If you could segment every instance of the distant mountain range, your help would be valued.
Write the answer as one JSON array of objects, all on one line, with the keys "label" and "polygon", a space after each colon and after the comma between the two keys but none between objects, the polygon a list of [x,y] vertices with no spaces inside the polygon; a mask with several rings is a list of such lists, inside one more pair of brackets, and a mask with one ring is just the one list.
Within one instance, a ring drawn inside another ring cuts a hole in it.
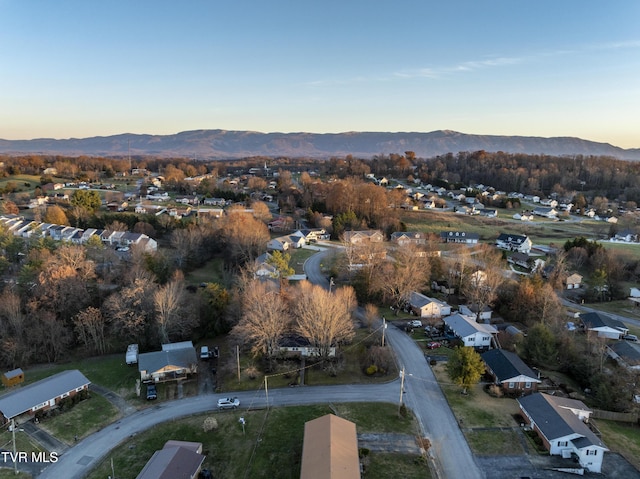
[{"label": "distant mountain range", "polygon": [[74,156],[84,155],[114,157],[132,155],[147,155],[165,157],[184,157],[202,159],[235,159],[255,156],[327,158],[351,154],[356,157],[369,158],[375,155],[402,154],[406,151],[414,151],[418,157],[426,158],[452,153],[483,150],[491,152],[502,151],[511,153],[544,154],[558,156],[572,155],[599,156],[609,156],[627,160],[640,160],[640,148],[624,149],[605,143],[600,143],[572,137],[554,137],[550,138],[515,136],[475,135],[443,130],[426,133],[350,132],[331,134],[301,133],[264,133],[248,131],[199,130],[167,135],[126,134],[78,139],[0,140],[0,154],[56,154]]}]

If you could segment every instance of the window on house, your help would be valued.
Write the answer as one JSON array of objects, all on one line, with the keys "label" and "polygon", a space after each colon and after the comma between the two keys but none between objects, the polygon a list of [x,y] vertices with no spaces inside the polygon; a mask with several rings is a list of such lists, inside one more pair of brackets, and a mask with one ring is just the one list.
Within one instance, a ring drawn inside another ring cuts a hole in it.
[{"label": "window on house", "polygon": [[515,383],[513,382],[509,382],[508,384],[508,388],[511,389],[513,389],[515,387]]},{"label": "window on house", "polygon": [[566,447],[568,444],[568,442],[566,441],[559,441],[558,444],[559,447]]},{"label": "window on house", "polygon": [[593,456],[597,455],[597,450],[587,450],[586,455],[595,455]]},{"label": "window on house", "polygon": [[67,393],[63,393],[61,396],[61,398],[65,398],[69,396],[69,395],[68,391]]},{"label": "window on house", "polygon": [[526,382],[525,384],[525,388],[531,388],[531,382]]}]

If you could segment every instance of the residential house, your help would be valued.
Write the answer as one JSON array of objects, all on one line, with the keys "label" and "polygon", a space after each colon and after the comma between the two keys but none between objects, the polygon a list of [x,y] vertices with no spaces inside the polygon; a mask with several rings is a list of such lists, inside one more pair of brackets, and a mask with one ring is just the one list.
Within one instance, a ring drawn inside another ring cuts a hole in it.
[{"label": "residential house", "polygon": [[558,455],[568,459],[576,459],[582,467],[590,472],[600,473],[605,452],[608,450],[599,437],[594,434],[588,426],[588,420],[592,412],[585,404],[578,400],[549,395],[541,393],[536,393],[518,399],[521,410],[526,421],[540,437],[545,447],[551,455]]},{"label": "residential house", "polygon": [[516,251],[529,254],[533,245],[531,240],[525,235],[515,235],[503,233],[498,236],[496,240],[496,246],[501,249],[504,249],[510,251]]},{"label": "residential house", "polygon": [[531,212],[527,211],[522,211],[524,212],[513,214],[513,219],[524,221],[532,221],[533,219],[533,215]]},{"label": "residential house", "polygon": [[270,253],[266,252],[258,257],[255,261],[255,266],[254,277],[261,278],[266,277],[271,278],[275,278],[279,277],[279,272],[273,265],[268,262],[271,257]]},{"label": "residential house", "polygon": [[597,312],[581,313],[579,316],[586,330],[596,332],[598,337],[610,339],[621,339],[622,336],[628,334],[629,330],[622,322],[604,314]]},{"label": "residential house", "polygon": [[390,237],[390,241],[394,243],[399,246],[404,246],[409,244],[420,245],[424,245],[426,242],[426,234],[422,232],[393,232]]},{"label": "residential house", "polygon": [[455,287],[450,286],[448,281],[444,280],[438,280],[436,281],[432,281],[431,285],[431,289],[434,291],[449,295],[455,294]]},{"label": "residential house", "polygon": [[492,310],[489,306],[485,306],[480,309],[479,305],[477,304],[461,305],[459,306],[459,310],[461,315],[472,317],[477,319],[475,320],[481,320],[486,323],[490,321],[492,317]]},{"label": "residential house", "polygon": [[197,373],[197,360],[196,351],[191,341],[183,341],[183,342],[163,344],[161,351],[152,352],[139,354],[138,361],[138,368],[143,382],[160,382],[184,379],[188,377],[188,375]]},{"label": "residential house", "polygon": [[343,240],[351,244],[356,244],[368,242],[371,243],[376,242],[376,243],[384,241],[384,236],[382,232],[378,230],[363,230],[359,231],[345,231],[343,234]]},{"label": "residential house", "polygon": [[267,250],[272,251],[288,251],[290,245],[287,236],[281,236],[278,238],[273,238],[267,242]]},{"label": "residential house", "polygon": [[331,237],[324,228],[316,228],[312,229],[306,229],[295,231],[294,235],[302,236],[305,239],[306,243],[315,242],[321,240],[327,240]]},{"label": "residential house", "polygon": [[544,267],[545,261],[537,257],[531,256],[525,253],[515,252],[507,258],[507,261],[512,264],[514,264],[533,272],[537,271],[543,267]]},{"label": "residential house", "polygon": [[331,414],[327,415],[305,422],[301,466],[300,479],[357,479],[361,478],[356,425],[352,422]]},{"label": "residential house", "polygon": [[299,249],[306,245],[306,241],[305,237],[302,233],[298,232],[295,233],[287,237],[290,244],[290,247],[294,249]]},{"label": "residential house", "polygon": [[545,217],[551,219],[557,219],[558,213],[558,212],[555,208],[551,207],[538,207],[533,210],[533,214],[537,216]]},{"label": "residential house", "polygon": [[567,277],[565,281],[566,287],[566,289],[579,289],[581,286],[582,281],[583,277],[579,274],[577,273],[573,273]]},{"label": "residential house", "polygon": [[[316,357],[320,355],[320,350],[318,347],[312,346],[308,339],[294,334],[285,336],[280,340],[278,345],[280,353],[281,353],[287,356],[306,357]],[[336,347],[334,346],[329,347],[327,352],[329,357],[335,357],[336,351]]]},{"label": "residential house", "polygon": [[226,200],[223,198],[206,198],[203,200],[203,204],[209,206],[213,206],[224,207],[226,204]]},{"label": "residential house", "polygon": [[204,461],[206,456],[202,454],[202,443],[170,440],[164,444],[162,449],[155,452],[135,479],[194,479],[198,478]]},{"label": "residential house", "polygon": [[630,371],[636,372],[640,372],[640,346],[628,341],[616,341],[607,345],[608,355],[620,365]]},{"label": "residential house", "polygon": [[546,198],[548,199],[544,199],[540,200],[540,204],[543,206],[547,207],[556,208],[558,205],[558,201],[554,199]]},{"label": "residential house", "polygon": [[440,233],[441,240],[446,243],[453,243],[476,244],[479,242],[479,234],[475,233],[471,233],[459,231],[444,231]]},{"label": "residential house", "polygon": [[413,313],[417,316],[424,318],[436,318],[451,315],[451,306],[446,303],[433,298],[428,297],[418,292],[412,292],[409,299],[409,304]]},{"label": "residential house", "polygon": [[613,239],[617,241],[632,242],[638,242],[638,234],[634,232],[635,231],[628,229],[626,229],[619,232],[615,233]]},{"label": "residential house", "polygon": [[497,216],[497,210],[495,209],[489,209],[485,208],[480,210],[480,215],[485,217],[492,218],[496,218]]},{"label": "residential house", "polygon": [[88,389],[90,382],[79,370],[66,370],[31,384],[23,386],[0,397],[0,423],[5,424],[9,421],[23,414],[33,415],[39,412],[48,410],[54,407],[65,398],[71,397]]},{"label": "residential house", "polygon": [[458,338],[462,341],[463,345],[480,349],[487,349],[492,345],[493,335],[497,334],[497,330],[493,325],[478,323],[473,318],[459,314],[455,314],[444,318],[445,326]]},{"label": "residential house", "polygon": [[514,353],[501,349],[493,349],[482,353],[481,357],[486,366],[487,372],[493,379],[494,384],[499,385],[505,394],[515,394],[520,395],[531,394],[537,390],[537,386],[541,381],[538,376],[530,367],[525,364],[519,356]]}]

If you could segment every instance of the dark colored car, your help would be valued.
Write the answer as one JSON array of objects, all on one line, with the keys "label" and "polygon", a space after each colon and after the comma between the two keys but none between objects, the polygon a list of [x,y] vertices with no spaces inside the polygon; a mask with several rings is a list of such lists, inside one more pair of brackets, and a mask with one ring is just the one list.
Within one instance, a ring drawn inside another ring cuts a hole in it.
[{"label": "dark colored car", "polygon": [[157,399],[157,392],[156,385],[154,384],[149,384],[148,386],[147,384],[146,399],[149,400],[153,400]]}]

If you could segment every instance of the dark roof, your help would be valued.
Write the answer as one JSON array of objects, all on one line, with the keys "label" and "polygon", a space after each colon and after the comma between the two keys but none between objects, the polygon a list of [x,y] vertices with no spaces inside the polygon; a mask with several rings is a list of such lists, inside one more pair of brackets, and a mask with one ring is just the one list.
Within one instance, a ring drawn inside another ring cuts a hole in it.
[{"label": "dark roof", "polygon": [[479,240],[480,235],[476,233],[471,233],[456,231],[444,231],[440,233],[442,239],[456,238],[473,239]]},{"label": "dark roof", "polygon": [[640,364],[640,349],[634,345],[631,344],[627,341],[618,341],[613,343],[609,345],[609,348],[624,360],[627,364],[632,365]]},{"label": "dark roof", "polygon": [[291,334],[293,335],[288,335],[281,338],[279,342],[279,347],[306,347],[310,346],[309,340],[301,336]]},{"label": "dark roof", "polygon": [[190,368],[192,365],[197,363],[196,349],[192,346],[187,346],[176,349],[171,349],[140,354],[138,358],[138,370],[141,372],[145,371],[149,374],[153,373],[169,365],[185,368]]},{"label": "dark roof", "polygon": [[579,316],[584,324],[589,328],[608,327],[621,330],[621,332],[629,330],[622,322],[603,314],[596,312],[589,312],[587,313],[583,313]]},{"label": "dark roof", "polygon": [[525,242],[527,238],[527,236],[519,235],[515,235],[503,233],[498,236],[498,241],[500,241],[513,244],[521,244]]},{"label": "dark roof", "polygon": [[570,440],[577,447],[584,447],[594,445],[607,449],[602,442],[577,415],[568,408],[576,409],[589,410],[581,401],[565,398],[561,398],[540,393],[535,393],[530,395],[517,399],[524,411],[529,415],[545,437],[551,441],[574,434],[578,434],[584,438]]},{"label": "dark roof", "polygon": [[482,359],[500,382],[504,382],[519,376],[524,376],[531,379],[535,382],[540,382],[537,378],[537,374],[528,366],[514,353],[500,349],[493,349],[481,354]]},{"label": "dark roof", "polygon": [[61,395],[90,384],[90,381],[78,370],[66,370],[36,382],[20,388],[0,397],[0,411],[8,419],[15,417],[29,410]]},{"label": "dark roof", "polygon": [[190,479],[194,477],[204,461],[205,456],[189,449],[185,447],[166,447],[155,452],[138,475],[136,479]]}]

